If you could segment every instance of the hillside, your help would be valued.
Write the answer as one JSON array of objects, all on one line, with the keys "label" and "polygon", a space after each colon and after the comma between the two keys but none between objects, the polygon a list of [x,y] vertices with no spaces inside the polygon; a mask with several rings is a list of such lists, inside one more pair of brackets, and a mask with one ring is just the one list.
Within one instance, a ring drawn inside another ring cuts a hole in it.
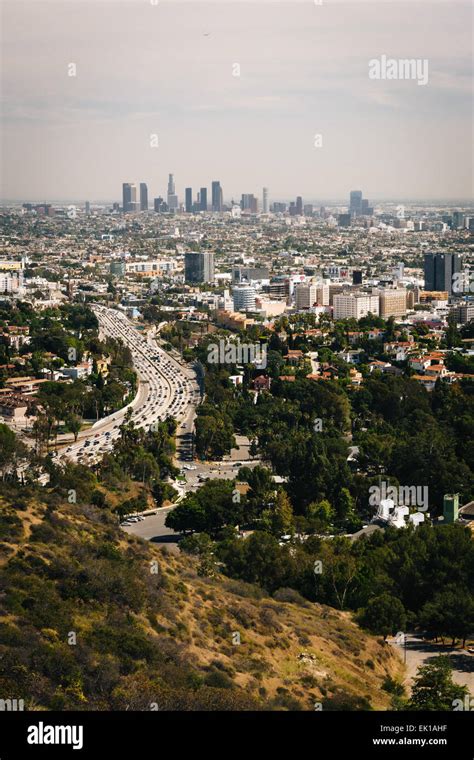
[{"label": "hillside", "polygon": [[361,631],[351,620],[350,614],[306,601],[292,590],[278,591],[273,599],[254,586],[219,575],[212,578],[199,576],[197,561],[185,555],[173,556],[164,549],[123,534],[110,512],[93,506],[69,504],[52,492],[25,489],[7,494],[4,487],[0,502],[0,575],[3,592],[0,598],[0,698],[24,698],[26,709],[177,710],[315,709],[315,703],[322,703],[324,709],[388,709],[391,696],[381,688],[385,677],[401,678],[402,665],[387,645]]}]

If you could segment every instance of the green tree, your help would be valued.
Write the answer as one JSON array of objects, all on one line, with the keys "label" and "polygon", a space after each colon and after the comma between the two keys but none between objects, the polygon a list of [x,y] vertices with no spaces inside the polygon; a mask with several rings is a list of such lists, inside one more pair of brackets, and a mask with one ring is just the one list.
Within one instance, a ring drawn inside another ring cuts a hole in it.
[{"label": "green tree", "polygon": [[386,593],[371,599],[366,608],[359,617],[359,622],[373,633],[383,636],[384,640],[390,635],[394,635],[398,631],[404,629],[406,624],[406,614],[402,603],[398,598]]},{"label": "green tree", "polygon": [[419,619],[420,625],[424,626],[429,632],[437,636],[442,636],[446,635],[451,637],[453,647],[457,638],[461,639],[464,648],[467,636],[474,630],[474,601],[472,595],[467,588],[453,586],[436,594],[433,600],[426,603],[421,611]]},{"label": "green tree", "polygon": [[406,707],[410,710],[419,711],[452,711],[454,700],[463,700],[468,693],[467,687],[455,684],[452,679],[452,667],[449,656],[439,656],[432,662],[419,668],[413,684],[411,697]]}]

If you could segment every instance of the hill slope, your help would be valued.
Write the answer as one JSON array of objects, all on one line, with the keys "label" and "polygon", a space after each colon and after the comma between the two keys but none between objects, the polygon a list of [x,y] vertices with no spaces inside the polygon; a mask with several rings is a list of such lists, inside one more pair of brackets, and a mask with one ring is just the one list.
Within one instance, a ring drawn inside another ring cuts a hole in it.
[{"label": "hill slope", "polygon": [[109,511],[90,506],[67,504],[52,492],[23,491],[2,497],[0,503],[0,577],[3,593],[0,599],[0,698],[24,698],[26,709],[181,709],[306,709],[341,709],[388,708],[391,696],[380,688],[385,677],[400,678],[402,665],[388,646],[359,630],[348,614],[303,600],[294,591],[279,592],[280,602],[253,586],[219,576],[212,578],[200,577],[193,557],[169,555],[165,550],[123,534]]}]

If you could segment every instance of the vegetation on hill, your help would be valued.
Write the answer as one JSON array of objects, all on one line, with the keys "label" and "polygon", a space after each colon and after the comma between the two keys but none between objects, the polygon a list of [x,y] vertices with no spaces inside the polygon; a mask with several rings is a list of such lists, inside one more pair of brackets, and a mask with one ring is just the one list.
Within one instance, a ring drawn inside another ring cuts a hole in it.
[{"label": "vegetation on hill", "polygon": [[83,502],[71,505],[54,490],[10,486],[2,492],[0,506],[1,556],[0,697],[23,697],[28,709],[246,710],[251,709],[383,709],[389,707],[391,695],[381,687],[389,679],[400,680],[402,666],[390,648],[360,630],[346,613],[307,601],[292,589],[278,588],[271,593],[246,582],[227,579],[218,572],[211,577],[200,574],[200,559],[190,555],[172,556],[162,549],[122,533],[110,509]]}]

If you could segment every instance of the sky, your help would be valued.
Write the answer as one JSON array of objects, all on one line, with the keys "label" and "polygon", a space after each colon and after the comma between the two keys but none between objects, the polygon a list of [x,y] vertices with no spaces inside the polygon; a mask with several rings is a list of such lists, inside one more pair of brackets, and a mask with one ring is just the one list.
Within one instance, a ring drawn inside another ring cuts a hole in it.
[{"label": "sky", "polygon": [[[473,194],[472,5],[462,0],[357,1],[315,0],[219,0],[215,2],[158,0],[3,0],[1,80],[3,98],[1,153],[1,198],[15,200],[121,200],[122,182],[147,182],[150,198],[166,194],[168,173],[173,173],[181,200],[188,185],[194,192],[220,179],[227,202],[245,192],[261,196],[263,187],[269,187],[270,201],[303,195],[304,201],[346,199],[351,189],[361,189],[368,199],[471,199]],[[420,86],[416,80],[369,79],[369,61],[384,56],[396,59],[413,58],[428,61],[428,84]]]}]

